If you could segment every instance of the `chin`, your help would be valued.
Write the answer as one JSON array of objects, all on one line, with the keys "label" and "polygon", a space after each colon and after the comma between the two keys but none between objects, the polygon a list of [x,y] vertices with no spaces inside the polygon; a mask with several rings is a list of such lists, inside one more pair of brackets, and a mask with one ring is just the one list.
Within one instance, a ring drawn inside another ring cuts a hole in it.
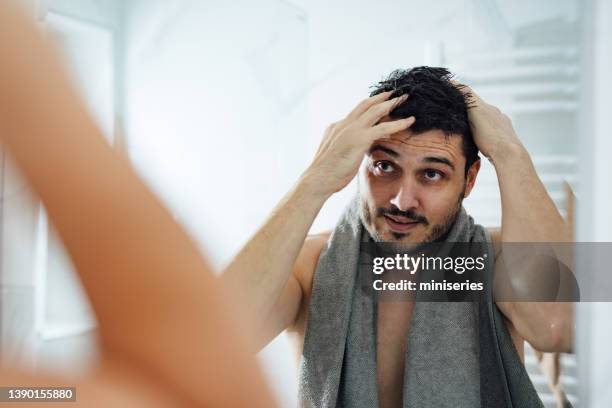
[{"label": "chin", "polygon": [[419,243],[423,240],[417,235],[419,234],[409,233],[401,233],[389,232],[388,234],[390,242]]},{"label": "chin", "polygon": [[419,243],[423,241],[424,237],[422,231],[411,231],[402,233],[393,231],[386,228],[376,229],[376,234],[380,237],[382,241],[386,242],[409,243]]}]

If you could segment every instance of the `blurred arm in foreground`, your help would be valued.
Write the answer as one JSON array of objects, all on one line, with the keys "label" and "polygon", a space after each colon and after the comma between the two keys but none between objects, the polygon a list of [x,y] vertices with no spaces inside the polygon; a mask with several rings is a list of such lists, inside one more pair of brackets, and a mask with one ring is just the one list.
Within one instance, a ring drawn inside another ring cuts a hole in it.
[{"label": "blurred arm in foreground", "polygon": [[[101,361],[95,372],[77,384],[78,404],[85,406],[231,406],[270,407],[274,405],[257,366],[252,346],[240,333],[240,325],[232,318],[231,306],[225,302],[210,268],[191,241],[153,194],[146,187],[123,158],[117,155],[106,142],[72,89],[52,51],[25,16],[10,2],[0,5],[0,90],[0,137],[43,202],[76,267],[99,321]],[[0,375],[0,384],[4,386],[64,386],[63,380],[3,371]]]}]

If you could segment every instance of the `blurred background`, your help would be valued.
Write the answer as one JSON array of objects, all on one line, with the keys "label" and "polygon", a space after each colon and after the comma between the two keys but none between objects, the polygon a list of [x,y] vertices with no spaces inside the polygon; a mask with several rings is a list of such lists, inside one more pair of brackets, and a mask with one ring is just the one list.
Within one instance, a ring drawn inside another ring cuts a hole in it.
[{"label": "blurred background", "polygon": [[[328,124],[342,117],[368,93],[368,87],[395,69],[423,65],[447,66],[488,101],[506,111],[533,158],[541,178],[564,216],[575,223],[575,238],[580,241],[611,241],[612,165],[612,125],[606,120],[612,105],[612,4],[604,0],[431,0],[427,1],[303,0],[21,0],[24,6],[61,50],[67,67],[108,141],[129,158],[141,176],[162,199],[218,269],[222,267],[255,231],[309,163]],[[64,249],[48,223],[43,209],[0,145],[0,363],[19,363],[34,371],[49,368],[71,375],[87,370],[96,359],[95,320]],[[607,407],[612,397],[608,376],[612,367],[610,305],[605,303],[580,303],[575,355],[541,356],[529,349],[525,363],[547,407],[558,406],[559,388],[576,407]],[[261,352],[262,363],[282,407],[296,406],[297,387],[296,362],[283,334]],[[501,210],[496,175],[485,159],[473,195],[463,203],[477,221],[487,226],[499,226]],[[330,199],[313,225],[313,232],[332,228],[355,188],[354,184]],[[561,371],[554,369],[555,360],[561,363]]]}]

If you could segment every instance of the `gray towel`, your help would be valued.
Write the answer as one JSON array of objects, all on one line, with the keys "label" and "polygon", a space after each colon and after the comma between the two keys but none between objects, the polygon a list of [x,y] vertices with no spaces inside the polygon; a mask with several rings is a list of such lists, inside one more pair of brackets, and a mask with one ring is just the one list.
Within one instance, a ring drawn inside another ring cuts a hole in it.
[{"label": "gray towel", "polygon": [[[403,407],[543,407],[512,342],[501,315],[493,303],[489,282],[486,280],[482,296],[474,302],[415,302],[406,358],[403,393]],[[367,289],[367,276],[372,277],[371,269],[360,267],[365,264],[362,242],[369,237],[362,227],[358,212],[358,201],[356,197],[342,216],[319,260],[313,283],[299,377],[300,404],[304,407],[328,408],[339,407],[378,408],[378,396],[376,380],[376,300]],[[491,262],[494,257],[489,235],[483,227],[475,223],[462,207],[455,222],[445,237],[445,243],[462,242],[483,243]]]}]

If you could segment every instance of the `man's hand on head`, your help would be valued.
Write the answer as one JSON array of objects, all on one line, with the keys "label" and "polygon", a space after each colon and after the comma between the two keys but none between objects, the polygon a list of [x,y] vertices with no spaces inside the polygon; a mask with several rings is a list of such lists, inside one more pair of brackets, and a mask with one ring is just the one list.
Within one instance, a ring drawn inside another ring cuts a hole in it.
[{"label": "man's hand on head", "polygon": [[494,163],[498,157],[503,157],[510,149],[523,146],[514,129],[510,118],[497,107],[486,102],[481,98],[470,88],[453,81],[465,95],[469,93],[471,98],[468,110],[468,116],[475,144],[482,153]]},{"label": "man's hand on head", "polygon": [[320,146],[311,164],[301,178],[315,186],[318,192],[324,195],[330,195],[342,189],[353,179],[366,152],[375,141],[388,138],[393,134],[409,128],[416,120],[412,117],[379,123],[380,119],[387,115],[398,105],[406,100],[409,95],[402,95],[392,99],[388,99],[393,91],[387,91],[361,101],[344,119],[332,124],[327,128]]}]

